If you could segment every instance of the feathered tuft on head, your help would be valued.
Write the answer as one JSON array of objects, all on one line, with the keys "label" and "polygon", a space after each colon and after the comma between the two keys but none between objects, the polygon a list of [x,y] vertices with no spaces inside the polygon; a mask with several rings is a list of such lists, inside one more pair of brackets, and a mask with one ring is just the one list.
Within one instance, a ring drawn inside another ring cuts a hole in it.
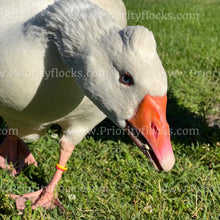
[{"label": "feathered tuft on head", "polygon": [[138,53],[148,57],[155,55],[156,51],[156,43],[154,38],[153,33],[146,28],[141,26],[128,26],[120,32],[121,37],[124,43],[125,47],[128,47],[134,51],[134,53]]}]

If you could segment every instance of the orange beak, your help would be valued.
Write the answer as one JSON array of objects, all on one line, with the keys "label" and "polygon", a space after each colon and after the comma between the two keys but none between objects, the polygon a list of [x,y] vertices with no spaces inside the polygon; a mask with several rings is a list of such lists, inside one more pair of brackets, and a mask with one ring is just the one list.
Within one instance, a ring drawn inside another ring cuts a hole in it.
[{"label": "orange beak", "polygon": [[146,95],[140,104],[133,117],[127,121],[126,129],[130,137],[136,144],[141,150],[149,159],[156,169],[161,170],[168,171],[174,166],[175,160],[170,140],[169,126],[166,120],[166,112],[167,96],[159,97],[153,97],[149,95]]}]

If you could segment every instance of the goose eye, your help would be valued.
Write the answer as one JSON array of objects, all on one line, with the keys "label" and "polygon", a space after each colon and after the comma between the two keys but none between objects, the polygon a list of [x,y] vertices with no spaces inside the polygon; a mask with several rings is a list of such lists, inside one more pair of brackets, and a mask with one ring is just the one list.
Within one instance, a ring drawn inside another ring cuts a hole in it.
[{"label": "goose eye", "polygon": [[131,75],[127,73],[125,73],[121,75],[120,78],[120,83],[121,83],[127,86],[130,86],[134,84],[133,81],[133,79]]}]

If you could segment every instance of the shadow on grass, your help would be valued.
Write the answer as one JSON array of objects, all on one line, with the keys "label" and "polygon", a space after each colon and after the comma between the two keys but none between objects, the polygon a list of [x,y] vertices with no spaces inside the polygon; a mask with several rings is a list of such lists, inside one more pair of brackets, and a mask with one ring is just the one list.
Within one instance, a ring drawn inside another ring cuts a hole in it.
[{"label": "shadow on grass", "polygon": [[106,119],[96,126],[88,135],[88,136],[92,136],[97,142],[98,140],[105,141],[114,141],[116,142],[121,141],[127,144],[132,142],[124,130],[117,127],[110,119],[106,118]]},{"label": "shadow on grass", "polygon": [[39,165],[36,167],[34,165],[30,165],[28,166],[22,171],[25,176],[29,178],[29,180],[31,180],[33,182],[37,183],[36,190],[41,189],[43,187],[48,185],[48,182],[46,173],[45,173],[43,168]]},{"label": "shadow on grass", "polygon": [[192,143],[207,144],[207,143],[211,144],[215,144],[219,140],[220,134],[220,129],[217,125],[213,126],[210,126],[205,118],[198,115],[189,111],[188,109],[183,106],[178,105],[178,101],[177,100],[172,94],[168,94],[167,118],[167,120],[171,129],[171,137],[174,142],[178,142],[178,143],[190,145]]},{"label": "shadow on grass", "polygon": [[[0,130],[4,128],[5,128],[5,124],[3,119],[0,115]],[[5,136],[1,134],[3,133],[1,131],[0,133],[0,145],[2,143],[5,138]]]}]

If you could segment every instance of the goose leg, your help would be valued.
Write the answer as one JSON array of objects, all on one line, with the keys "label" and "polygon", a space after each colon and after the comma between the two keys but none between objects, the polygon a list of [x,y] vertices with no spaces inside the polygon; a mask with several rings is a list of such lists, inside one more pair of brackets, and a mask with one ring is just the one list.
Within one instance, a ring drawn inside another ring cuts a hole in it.
[{"label": "goose leg", "polygon": [[17,174],[22,171],[26,163],[27,164],[35,164],[37,167],[37,164],[33,156],[25,143],[15,135],[7,135],[5,139],[1,145],[0,143],[0,168],[7,169],[11,169],[11,165],[6,165],[12,163],[14,168],[12,168],[12,173],[13,175]]},{"label": "goose leg", "polygon": [[[32,208],[34,209],[39,206],[40,206],[47,209],[52,209],[58,206],[62,209],[64,209],[60,202],[59,201],[57,195],[55,195],[55,189],[58,183],[62,176],[63,171],[59,169],[57,169],[49,185],[42,189],[35,192],[26,194],[21,196],[16,195],[12,195],[10,196],[16,200],[16,205],[19,210],[24,210],[26,200],[31,200],[32,202]],[[62,138],[60,142],[60,148],[61,146],[59,164],[60,166],[65,167],[67,162],[73,151],[75,146],[70,144],[63,138]]]}]

